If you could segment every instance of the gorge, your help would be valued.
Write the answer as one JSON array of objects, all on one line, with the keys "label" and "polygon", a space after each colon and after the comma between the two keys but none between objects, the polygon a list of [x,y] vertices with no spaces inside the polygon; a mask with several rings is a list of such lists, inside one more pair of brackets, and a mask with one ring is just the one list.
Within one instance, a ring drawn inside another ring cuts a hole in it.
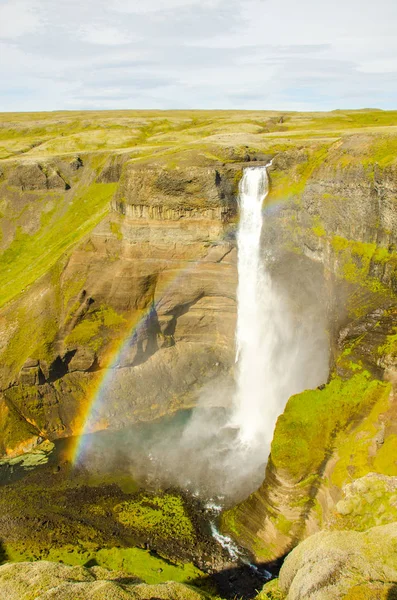
[{"label": "gorge", "polygon": [[[393,555],[396,521],[395,326],[397,195],[395,113],[384,111],[348,111],[332,113],[194,112],[145,113],[127,112],[2,116],[1,194],[0,425],[0,536],[4,566],[0,568],[0,591],[9,571],[21,583],[27,573],[52,571],[51,585],[66,585],[68,565],[83,565],[72,577],[93,587],[127,585],[123,597],[203,598],[240,596],[247,598],[392,598],[397,579]],[[278,579],[255,578],[211,537],[212,503],[224,509],[216,523],[222,537],[233,540],[256,568],[276,574],[281,558],[288,555]],[[135,582],[118,583],[114,571],[127,573]],[[385,547],[374,557],[373,544]]]}]

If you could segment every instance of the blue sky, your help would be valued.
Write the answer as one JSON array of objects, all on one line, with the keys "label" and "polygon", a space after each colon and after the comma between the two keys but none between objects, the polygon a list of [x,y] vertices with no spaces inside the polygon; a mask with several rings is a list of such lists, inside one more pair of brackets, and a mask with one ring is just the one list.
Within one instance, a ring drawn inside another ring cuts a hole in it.
[{"label": "blue sky", "polygon": [[188,0],[96,0],[0,0],[0,111],[11,111],[74,109],[171,109],[197,108],[307,110],[321,110],[370,107],[397,108],[397,0],[334,0],[330,3],[319,0]]}]

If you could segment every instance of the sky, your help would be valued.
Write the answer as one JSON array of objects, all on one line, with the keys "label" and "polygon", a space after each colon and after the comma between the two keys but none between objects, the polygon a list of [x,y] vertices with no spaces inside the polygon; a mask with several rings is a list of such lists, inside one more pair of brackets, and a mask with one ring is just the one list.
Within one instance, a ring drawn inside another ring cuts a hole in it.
[{"label": "sky", "polygon": [[330,2],[316,0],[0,0],[0,111],[36,111],[88,109],[233,109],[328,110],[340,108],[397,108],[397,0],[334,0]]}]

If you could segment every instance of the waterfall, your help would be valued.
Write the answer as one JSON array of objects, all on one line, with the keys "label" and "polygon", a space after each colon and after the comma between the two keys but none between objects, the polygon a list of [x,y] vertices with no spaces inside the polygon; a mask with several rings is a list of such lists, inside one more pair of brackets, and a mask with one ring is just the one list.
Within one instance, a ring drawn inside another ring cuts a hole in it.
[{"label": "waterfall", "polygon": [[284,344],[289,341],[288,319],[283,300],[273,288],[272,281],[261,252],[261,236],[263,221],[263,203],[268,193],[269,181],[266,167],[245,168],[241,182],[239,196],[240,218],[237,238],[238,246],[238,273],[236,342],[237,388],[232,422],[239,430],[240,442],[245,446],[259,446],[268,452],[276,419],[288,397],[285,393],[284,377],[280,370],[280,364],[287,349]]}]

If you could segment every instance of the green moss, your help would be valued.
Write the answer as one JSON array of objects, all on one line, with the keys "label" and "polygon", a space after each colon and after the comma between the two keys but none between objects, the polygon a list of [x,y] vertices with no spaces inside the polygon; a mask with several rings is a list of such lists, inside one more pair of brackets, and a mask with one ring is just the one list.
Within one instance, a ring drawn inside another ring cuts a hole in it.
[{"label": "green moss", "polygon": [[109,306],[101,305],[101,307],[88,314],[83,320],[78,323],[65,340],[66,344],[71,345],[85,345],[96,351],[100,348],[106,335],[106,329],[111,328],[120,328],[125,322],[125,318],[121,315],[115,312],[113,308]]},{"label": "green moss", "polygon": [[[387,474],[394,468],[394,474],[397,474],[396,466],[393,454],[386,455],[382,452],[383,461],[376,466],[374,462],[373,443],[378,431],[378,424],[380,415],[388,410],[389,402],[390,385],[383,384],[384,387],[379,389],[379,396],[376,402],[368,412],[365,419],[359,426],[354,428],[351,432],[345,432],[344,436],[338,441],[337,452],[337,461],[334,467],[331,477],[331,483],[341,488],[353,478],[357,478],[362,477],[372,471],[376,471]],[[380,468],[382,462],[382,468]]]},{"label": "green moss", "polygon": [[[72,278],[62,280],[61,288],[62,298],[62,308],[70,314],[72,314],[81,304],[76,299],[77,295],[84,289],[86,278],[82,276],[80,277],[73,276]],[[73,307],[68,307],[71,300],[75,301]]]},{"label": "green moss", "polygon": [[332,445],[333,436],[341,429],[345,427],[354,416],[369,409],[388,388],[387,384],[371,379],[368,373],[364,372],[355,375],[346,382],[336,377],[322,390],[309,390],[290,398],[284,412],[278,419],[272,444],[271,451],[272,460],[276,468],[288,472],[289,476],[298,481],[317,471]]},{"label": "green moss", "polygon": [[14,371],[18,371],[22,366],[27,358],[31,356],[40,360],[50,360],[52,353],[52,347],[58,331],[58,325],[56,309],[55,298],[48,295],[47,301],[37,315],[34,307],[30,310],[23,306],[16,312],[16,325],[15,332],[1,356],[2,363],[13,368]]},{"label": "green moss", "polygon": [[[378,347],[378,354],[381,355],[393,355],[397,354],[397,333],[393,333],[393,334],[387,336],[384,344]],[[394,328],[395,332],[397,328]]]},{"label": "green moss", "polygon": [[157,536],[161,536],[164,540],[168,538],[192,542],[194,539],[194,529],[181,498],[170,494],[165,494],[160,496],[146,496],[140,497],[139,501],[128,501],[115,506],[114,510],[120,523],[133,527],[136,530],[143,533],[153,533]]},{"label": "green moss", "polygon": [[354,240],[349,240],[340,236],[334,236],[331,241],[331,245],[338,259],[338,269],[339,275],[347,281],[353,283],[368,287],[373,292],[387,292],[387,288],[376,278],[370,275],[370,268],[377,263],[383,265],[387,262],[397,269],[397,254],[388,252],[385,248],[379,248],[375,244],[359,242]]},{"label": "green moss", "polygon": [[16,296],[27,286],[32,283],[49,270],[70,247],[78,241],[102,219],[108,208],[109,201],[113,195],[117,184],[102,184],[94,183],[86,188],[82,187],[72,196],[65,196],[59,203],[58,209],[53,211],[43,219],[41,228],[37,233],[30,235],[26,233],[19,227],[12,243],[0,256],[0,306],[4,304]]},{"label": "green moss", "polygon": [[279,514],[276,519],[275,521],[275,525],[279,531],[285,535],[288,535],[290,531],[293,524],[292,522],[287,519],[284,515],[280,514]]},{"label": "green moss", "polygon": [[94,543],[92,549],[68,545],[58,548],[51,548],[37,556],[37,551],[21,550],[21,546],[17,544],[7,543],[4,550],[8,560],[14,562],[33,561],[39,558],[72,566],[90,563],[112,570],[119,570],[135,576],[149,584],[155,584],[165,582],[170,580],[182,583],[200,579],[205,580],[206,575],[191,563],[172,563],[139,548],[108,548],[96,549]]},{"label": "green moss", "polygon": [[274,559],[276,549],[270,545],[264,545],[262,541],[257,537],[256,532],[252,530],[249,524],[247,526],[247,521],[249,521],[249,514],[247,519],[241,519],[240,504],[234,507],[221,513],[220,525],[221,531],[231,536],[237,540],[244,541],[244,545],[250,548],[254,553],[257,560],[267,562]]},{"label": "green moss", "polygon": [[285,596],[282,592],[279,586],[279,579],[275,579],[265,584],[260,593],[256,596],[254,600],[284,600]]},{"label": "green moss", "polygon": [[329,146],[325,143],[319,148],[312,149],[308,152],[306,161],[295,166],[292,170],[282,171],[272,171],[270,178],[271,185],[268,200],[269,203],[276,201],[293,199],[298,200],[302,194],[310,177],[326,158]]},{"label": "green moss", "polygon": [[397,434],[389,434],[385,440],[382,446],[378,451],[374,459],[373,463],[375,471],[386,475],[397,476]]},{"label": "green moss", "polygon": [[337,519],[335,520],[334,527],[338,529],[353,529],[357,531],[365,531],[372,527],[390,524],[397,521],[397,493],[393,480],[389,481],[387,477],[380,476],[375,473],[372,473],[362,478],[356,479],[347,487],[348,491],[344,499],[338,502],[336,509],[338,513]]},{"label": "green moss", "polygon": [[110,223],[110,228],[111,232],[115,235],[118,240],[122,240],[123,238],[119,223],[113,222]]},{"label": "green moss", "polygon": [[317,225],[312,227],[312,232],[318,237],[324,237],[326,234],[326,232],[324,228],[321,224]]},{"label": "green moss", "polygon": [[370,582],[359,584],[352,586],[343,597],[344,600],[397,600],[397,596],[394,584],[390,584],[379,582]]},{"label": "green moss", "polygon": [[80,345],[86,345],[96,351],[101,347],[102,339],[98,337],[102,326],[100,319],[93,318],[95,319],[85,319],[76,325],[72,332],[68,335],[65,341],[67,345],[71,345],[75,344]]},{"label": "green moss", "polygon": [[35,427],[23,418],[11,403],[5,401],[0,404],[0,452],[3,454],[8,451],[15,451],[21,444],[21,442],[31,440],[36,437],[39,433]]}]

